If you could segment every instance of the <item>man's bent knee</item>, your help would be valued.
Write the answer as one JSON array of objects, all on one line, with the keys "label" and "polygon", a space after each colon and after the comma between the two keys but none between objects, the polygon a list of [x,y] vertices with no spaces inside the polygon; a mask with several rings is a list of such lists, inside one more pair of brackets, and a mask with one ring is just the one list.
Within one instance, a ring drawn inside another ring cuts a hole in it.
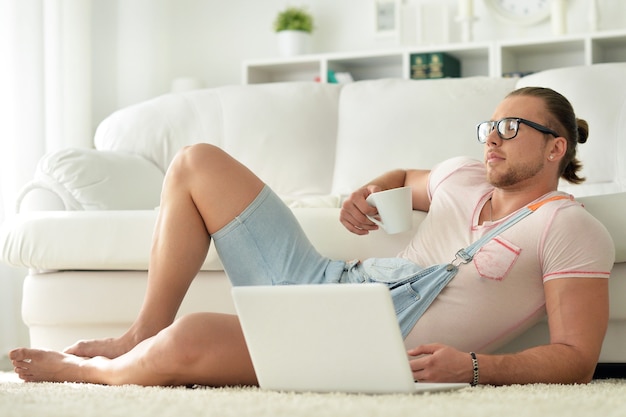
[{"label": "man's bent knee", "polygon": [[190,196],[203,218],[207,230],[211,233],[221,229],[244,210],[256,197],[263,187],[264,183],[246,167],[221,149],[213,145],[201,143],[189,146],[181,150],[171,165],[165,180],[165,189],[171,193],[184,191]]},{"label": "man's bent knee", "polygon": [[195,313],[183,317],[157,335],[145,362],[151,373],[165,384],[178,384],[199,383],[210,385],[256,384],[256,378],[236,316],[208,313]]},{"label": "man's bent knee", "polygon": [[214,145],[205,143],[199,143],[197,144],[189,145],[182,148],[175,156],[168,170],[169,171],[180,171],[184,172],[189,171],[194,172],[198,172],[205,168],[211,168],[211,162],[215,163],[215,162],[228,157],[226,153],[218,147]]},{"label": "man's bent knee", "polygon": [[187,367],[197,362],[199,358],[206,349],[204,345],[203,341],[210,332],[210,327],[205,329],[199,329],[198,320],[195,314],[191,314],[176,320],[173,324],[156,335],[156,342],[154,345],[155,352],[155,357],[159,356],[168,358],[168,362],[177,368],[182,367]]}]

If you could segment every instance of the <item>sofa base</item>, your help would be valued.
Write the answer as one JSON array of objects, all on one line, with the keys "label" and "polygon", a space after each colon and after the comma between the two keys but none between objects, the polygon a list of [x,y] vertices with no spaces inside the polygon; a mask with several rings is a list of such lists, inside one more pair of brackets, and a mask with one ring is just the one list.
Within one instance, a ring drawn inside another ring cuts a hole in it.
[{"label": "sofa base", "polygon": [[593,379],[609,379],[618,378],[622,379],[626,378],[626,364],[622,363],[599,363],[596,367],[593,377]]},{"label": "sofa base", "polygon": [[[27,276],[24,283],[22,310],[23,319],[29,330],[31,347],[47,349],[61,350],[79,340],[115,337],[124,333],[130,326],[140,310],[147,283],[147,271],[67,271],[41,274],[32,274]],[[206,311],[233,314],[235,310],[230,293],[231,285],[223,272],[201,271],[192,283],[178,313],[178,317],[194,312]]]},{"label": "sofa base", "polygon": [[[145,293],[147,272],[143,271],[68,271],[42,274],[31,274],[25,278],[22,307],[23,318],[30,331],[31,347],[60,350],[79,340],[120,336],[129,328],[139,311]],[[223,271],[201,271],[193,282],[180,308],[179,315],[204,311],[233,314],[235,310],[230,291],[231,285]],[[626,346],[626,320],[614,318],[610,320],[600,359],[602,363],[626,363],[626,351],[621,347]],[[529,347],[549,343],[548,322],[542,321],[501,349],[501,353],[516,352]],[[621,285],[624,280],[612,280],[613,286]]]}]

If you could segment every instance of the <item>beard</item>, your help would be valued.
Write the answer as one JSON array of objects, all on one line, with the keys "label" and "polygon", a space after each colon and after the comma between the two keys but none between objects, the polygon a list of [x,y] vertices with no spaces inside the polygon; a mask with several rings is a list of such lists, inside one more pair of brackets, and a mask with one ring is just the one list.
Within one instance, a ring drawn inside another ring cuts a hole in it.
[{"label": "beard", "polygon": [[504,188],[514,186],[524,181],[535,177],[544,167],[544,161],[540,159],[535,162],[530,162],[509,168],[506,172],[499,174],[489,170],[487,174],[487,179],[490,184],[497,188]]}]

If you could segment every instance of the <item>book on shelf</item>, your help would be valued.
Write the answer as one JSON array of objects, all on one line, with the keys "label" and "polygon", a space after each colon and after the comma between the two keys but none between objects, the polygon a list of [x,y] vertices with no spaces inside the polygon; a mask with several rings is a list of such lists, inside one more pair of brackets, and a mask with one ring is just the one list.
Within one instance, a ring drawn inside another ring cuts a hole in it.
[{"label": "book on shelf", "polygon": [[415,53],[410,55],[410,75],[411,79],[432,79],[456,77],[461,77],[461,65],[460,61],[450,54],[439,52],[434,53]]}]

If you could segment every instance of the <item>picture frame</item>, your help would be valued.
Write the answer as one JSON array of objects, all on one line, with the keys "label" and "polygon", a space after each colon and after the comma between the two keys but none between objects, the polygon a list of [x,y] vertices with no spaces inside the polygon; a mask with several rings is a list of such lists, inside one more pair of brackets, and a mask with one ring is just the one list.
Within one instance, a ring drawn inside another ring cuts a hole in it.
[{"label": "picture frame", "polygon": [[374,32],[377,37],[398,37],[400,33],[400,18],[401,0],[373,0],[374,10]]}]

